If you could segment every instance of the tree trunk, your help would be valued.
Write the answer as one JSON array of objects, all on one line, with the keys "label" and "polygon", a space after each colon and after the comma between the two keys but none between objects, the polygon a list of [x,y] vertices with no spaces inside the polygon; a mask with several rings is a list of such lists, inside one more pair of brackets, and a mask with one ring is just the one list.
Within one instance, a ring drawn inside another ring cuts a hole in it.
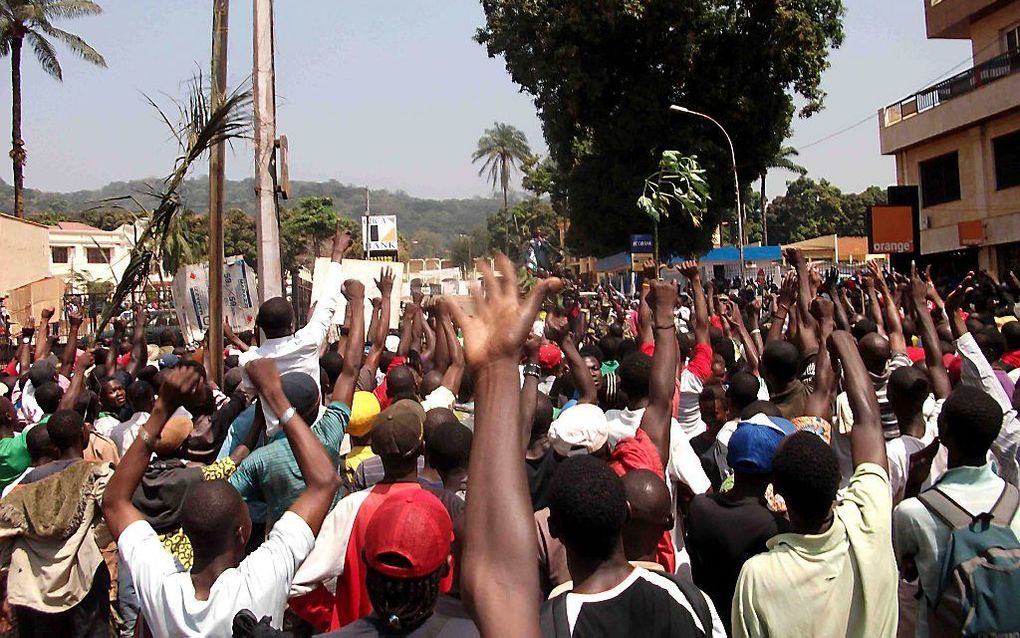
[{"label": "tree trunk", "polygon": [[21,53],[23,40],[19,37],[14,37],[11,42],[12,94],[12,148],[10,154],[12,160],[15,202],[15,215],[19,218],[24,218],[24,180],[23,169],[26,158],[22,136],[21,127],[22,122],[21,95]]},{"label": "tree trunk", "polygon": [[762,232],[762,246],[768,245],[767,207],[766,200],[766,174],[763,172],[761,176],[760,204],[761,208]]}]

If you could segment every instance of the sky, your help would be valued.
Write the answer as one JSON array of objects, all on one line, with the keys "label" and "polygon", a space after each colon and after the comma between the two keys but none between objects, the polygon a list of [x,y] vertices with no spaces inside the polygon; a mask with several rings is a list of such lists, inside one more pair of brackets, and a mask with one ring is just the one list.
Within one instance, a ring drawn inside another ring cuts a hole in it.
[{"label": "sky", "polygon": [[[469,160],[480,135],[497,120],[523,129],[536,152],[546,151],[532,101],[512,83],[501,59],[491,59],[471,37],[485,19],[478,0],[277,0],[276,9],[278,132],[289,137],[291,180],[335,180],[433,198],[485,196],[492,190]],[[27,50],[23,58],[23,134],[28,148],[27,187],[60,192],[97,188],[109,182],[166,175],[176,156],[176,143],[143,94],[172,109],[170,98],[185,95],[185,83],[197,70],[209,71],[211,1],[100,0],[105,14],[60,24],[85,38],[106,57],[108,69],[95,68],[60,50],[64,71],[62,84],[46,76]],[[848,192],[895,182],[894,161],[880,155],[876,111],[969,64],[968,41],[929,41],[924,37],[923,0],[846,0],[845,44],[831,55],[832,67],[825,73],[826,109],[810,119],[795,121],[791,145],[803,149],[799,160],[815,178],[825,178]],[[251,1],[231,2],[228,78],[232,87],[251,74]],[[235,180],[253,174],[251,144],[239,143],[227,154],[227,176]],[[0,122],[10,122],[10,82],[0,82]],[[769,196],[781,195],[790,176],[777,171],[769,176]],[[815,142],[865,119],[864,124],[821,143]],[[0,178],[11,183],[11,166],[0,161]]]}]

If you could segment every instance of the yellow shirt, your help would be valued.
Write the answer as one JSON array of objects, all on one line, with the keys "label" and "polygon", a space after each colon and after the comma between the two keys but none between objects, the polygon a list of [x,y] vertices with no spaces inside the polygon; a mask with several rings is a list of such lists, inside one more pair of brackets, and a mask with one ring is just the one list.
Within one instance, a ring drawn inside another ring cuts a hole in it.
[{"label": "yellow shirt", "polygon": [[374,454],[370,445],[353,446],[350,453],[346,457],[345,465],[348,478],[353,484],[354,472],[363,461],[376,455]]},{"label": "yellow shirt", "polygon": [[891,528],[892,499],[887,471],[874,464],[863,464],[855,470],[842,501],[836,505],[831,529],[819,535],[780,534],[767,541],[768,551],[753,557],[744,564],[737,583],[732,606],[732,635],[736,638],[774,636],[839,636],[877,638],[895,636],[897,627],[897,571],[892,547]]}]

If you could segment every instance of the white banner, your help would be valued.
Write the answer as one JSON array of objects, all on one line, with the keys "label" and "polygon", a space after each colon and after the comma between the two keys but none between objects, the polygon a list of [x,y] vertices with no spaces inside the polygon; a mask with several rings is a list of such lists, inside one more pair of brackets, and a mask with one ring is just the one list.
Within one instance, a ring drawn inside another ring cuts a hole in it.
[{"label": "white banner", "polygon": [[[209,325],[209,278],[208,265],[205,263],[181,267],[175,276],[172,285],[172,291],[175,308],[183,335],[189,342],[198,342],[204,337]],[[242,256],[234,256],[224,259],[223,290],[223,316],[235,332],[254,329],[255,319],[259,304],[257,293],[255,272],[246,265]]]},{"label": "white banner", "polygon": [[[375,283],[385,267],[391,268],[394,274],[394,285],[391,294],[391,305],[390,328],[395,329],[399,326],[400,312],[400,289],[404,267],[403,262],[386,262],[348,259],[344,258],[341,266],[342,280],[355,279],[361,282],[365,288],[365,326],[366,332],[370,325],[372,307],[369,299],[382,296]],[[311,299],[313,306],[324,293],[324,282],[330,261],[327,256],[315,260],[313,275]],[[346,300],[338,289],[335,293],[339,299],[333,321],[335,325],[343,324],[346,313]]]}]

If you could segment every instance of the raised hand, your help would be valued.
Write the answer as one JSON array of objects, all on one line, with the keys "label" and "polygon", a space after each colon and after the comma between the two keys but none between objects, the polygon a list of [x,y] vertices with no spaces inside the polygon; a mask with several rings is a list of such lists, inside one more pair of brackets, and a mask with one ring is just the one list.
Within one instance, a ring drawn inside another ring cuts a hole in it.
[{"label": "raised hand", "polygon": [[925,307],[924,305],[927,297],[928,289],[928,283],[919,276],[917,271],[916,264],[912,263],[911,268],[911,276],[909,282],[909,287],[910,297],[918,310]]},{"label": "raised hand", "polygon": [[245,370],[256,389],[261,394],[268,394],[268,390],[280,387],[282,389],[279,372],[276,364],[274,360],[269,358],[259,358],[250,362],[245,365]]},{"label": "raised hand", "polygon": [[795,267],[805,264],[804,252],[801,249],[789,247],[784,250],[785,256],[789,264]]},{"label": "raised hand", "polygon": [[126,321],[120,318],[115,318],[112,322],[114,333],[122,333],[127,329],[127,325]]},{"label": "raised hand", "polygon": [[[94,349],[89,349],[76,356],[74,363],[74,371],[77,373],[83,373],[94,365],[95,359]],[[73,347],[70,343],[67,347]]]},{"label": "raised hand", "polygon": [[80,327],[84,319],[83,314],[79,311],[75,311],[68,314],[68,323],[71,328],[76,328]]},{"label": "raised hand", "polygon": [[530,333],[527,338],[523,346],[524,357],[529,361],[537,360],[538,353],[542,343],[542,338],[534,333]]},{"label": "raised hand", "polygon": [[[164,377],[160,387],[158,400],[166,406],[168,412],[172,412],[184,404],[195,391],[201,379],[198,373],[192,367],[179,366],[169,371]],[[260,359],[259,362],[268,361],[275,371],[275,363],[269,359]]]},{"label": "raised hand", "polygon": [[676,281],[670,281],[656,280],[651,282],[646,299],[653,312],[657,313],[666,312],[672,317],[672,312],[677,300],[678,293]]},{"label": "raised hand", "polygon": [[485,296],[478,288],[473,288],[471,293],[475,306],[475,315],[469,316],[457,304],[451,304],[449,308],[464,333],[464,349],[467,363],[477,370],[485,369],[498,361],[517,361],[521,347],[529,332],[542,301],[548,294],[558,292],[562,285],[558,278],[550,277],[539,281],[523,301],[519,297],[516,274],[512,264],[506,256],[501,254],[496,259],[497,268],[502,276],[498,278],[484,260],[478,261],[486,292]]},{"label": "raised hand", "polygon": [[973,284],[974,282],[974,273],[970,271],[967,275],[945,299],[945,304],[947,311],[954,311],[962,306],[967,295],[974,290]]},{"label": "raised hand", "polygon": [[46,307],[41,310],[42,323],[48,323],[53,316],[55,311],[54,307]]},{"label": "raised hand", "polygon": [[556,343],[561,343],[569,333],[569,325],[567,317],[555,312],[549,312],[546,317],[545,322],[544,334],[547,339]]},{"label": "raised hand", "polygon": [[394,281],[394,274],[391,267],[387,266],[382,270],[380,278],[374,281],[381,294],[385,296],[389,296],[392,290]]},{"label": "raised hand", "polygon": [[653,280],[658,278],[658,269],[656,263],[653,258],[647,258],[642,264],[642,275],[647,280]]},{"label": "raised hand", "polygon": [[795,271],[789,271],[785,275],[781,285],[778,300],[779,305],[784,305],[788,308],[791,303],[796,299],[798,287],[797,275]]},{"label": "raised hand", "polygon": [[353,279],[349,279],[343,282],[342,293],[347,301],[351,301],[355,299],[363,299],[365,292],[364,284],[357,280]]},{"label": "raised hand", "polygon": [[697,261],[693,260],[688,260],[676,265],[677,271],[688,279],[692,279],[696,277],[700,277],[700,272]]},{"label": "raised hand", "polygon": [[335,232],[333,244],[332,261],[341,261],[343,257],[353,244],[353,237],[350,231],[343,228],[338,220],[335,228]]},{"label": "raised hand", "polygon": [[820,325],[834,325],[834,315],[835,311],[833,302],[821,297],[815,297],[810,304],[810,311],[812,315]]},{"label": "raised hand", "polygon": [[370,298],[370,302],[373,308],[373,309],[377,310],[381,308],[382,300],[380,297]]}]

